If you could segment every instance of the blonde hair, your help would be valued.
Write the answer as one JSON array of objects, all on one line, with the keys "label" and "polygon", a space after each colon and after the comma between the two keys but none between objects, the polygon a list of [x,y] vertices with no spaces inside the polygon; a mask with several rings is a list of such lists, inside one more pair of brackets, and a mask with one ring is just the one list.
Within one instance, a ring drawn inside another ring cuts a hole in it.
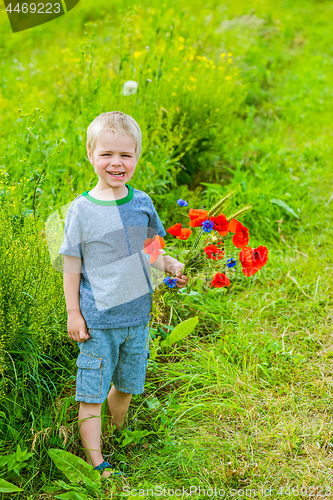
[{"label": "blonde hair", "polygon": [[141,131],[139,126],[135,120],[130,116],[119,111],[113,111],[100,114],[92,121],[87,130],[87,141],[86,145],[92,155],[94,152],[98,138],[102,132],[109,131],[113,132],[117,135],[123,136],[128,135],[134,139],[135,145],[135,152],[138,159],[142,151],[141,142]]}]

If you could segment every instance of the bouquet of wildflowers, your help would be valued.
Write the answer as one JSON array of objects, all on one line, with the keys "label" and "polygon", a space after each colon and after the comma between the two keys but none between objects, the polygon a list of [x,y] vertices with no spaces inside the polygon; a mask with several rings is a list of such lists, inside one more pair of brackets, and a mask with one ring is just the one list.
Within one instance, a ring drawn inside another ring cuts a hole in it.
[{"label": "bouquet of wildflowers", "polygon": [[[175,238],[184,242],[183,247],[177,250],[180,261],[185,263],[182,271],[189,279],[188,286],[194,277],[203,276],[212,276],[210,287],[220,288],[230,286],[230,281],[227,275],[237,264],[239,259],[243,273],[247,277],[252,276],[256,273],[268,262],[268,250],[264,245],[253,248],[249,246],[249,230],[238,219],[253,206],[246,205],[227,215],[223,212],[230,205],[230,200],[237,191],[231,191],[214,205],[210,210],[190,208],[188,214],[181,213],[189,218],[189,227],[183,227],[179,222],[168,228],[167,232]],[[145,242],[144,252],[150,255],[150,263],[155,262],[165,244],[164,239],[156,235],[153,239]],[[160,289],[162,293],[176,287],[176,278],[169,276],[163,280],[164,284]],[[183,200],[177,200],[179,207],[185,207],[189,204]],[[238,259],[234,257],[235,249],[239,249]],[[187,245],[192,241],[192,246]]]}]

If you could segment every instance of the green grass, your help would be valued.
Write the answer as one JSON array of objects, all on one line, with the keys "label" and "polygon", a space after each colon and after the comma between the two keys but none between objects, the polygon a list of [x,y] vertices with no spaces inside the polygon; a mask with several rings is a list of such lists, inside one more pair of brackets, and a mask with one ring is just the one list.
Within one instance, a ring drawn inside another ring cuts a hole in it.
[{"label": "green grass", "polygon": [[[6,457],[20,447],[34,454],[15,471],[0,468],[1,476],[24,489],[15,498],[57,498],[43,489],[64,477],[46,454],[49,448],[60,448],[83,457],[76,424],[78,404],[74,402],[77,347],[70,344],[66,331],[66,312],[61,273],[52,269],[42,231],[47,215],[96,183],[85,152],[85,128],[99,112],[119,109],[134,116],[143,130],[143,152],[131,185],[149,192],[166,228],[175,223],[173,212],[177,198],[185,198],[193,208],[213,204],[223,192],[238,187],[237,203],[255,203],[242,222],[250,229],[250,246],[264,245],[269,248],[269,262],[254,278],[245,278],[238,267],[229,290],[210,290],[205,283],[197,282],[197,296],[178,295],[165,306],[151,328],[157,335],[193,316],[200,317],[195,332],[179,345],[159,351],[149,364],[144,395],[134,395],[126,423],[135,418],[134,429],[139,432],[150,431],[146,439],[151,445],[142,451],[121,445],[121,440],[103,438],[105,455],[132,475],[124,484],[118,480],[105,482],[99,498],[118,497],[125,483],[134,488],[225,488],[225,498],[235,498],[230,489],[256,490],[258,498],[262,488],[272,487],[272,498],[309,498],[327,492],[333,478],[332,389],[332,215],[333,193],[331,112],[332,92],[332,4],[327,1],[239,1],[224,3],[169,2],[129,3],[82,2],[65,17],[29,31],[12,35],[3,14],[1,42],[3,79],[0,84],[2,161],[0,310],[1,318],[0,453]],[[139,92],[132,96],[121,96],[122,83],[131,79],[139,81]],[[299,487],[294,496],[282,489]],[[191,53],[208,59],[190,59]]]}]

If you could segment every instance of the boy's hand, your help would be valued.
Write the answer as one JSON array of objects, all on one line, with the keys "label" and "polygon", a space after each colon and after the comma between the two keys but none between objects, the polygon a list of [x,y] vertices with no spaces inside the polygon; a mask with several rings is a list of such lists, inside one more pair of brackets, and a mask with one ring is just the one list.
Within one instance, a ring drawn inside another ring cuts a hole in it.
[{"label": "boy's hand", "polygon": [[176,285],[178,288],[182,288],[186,286],[189,280],[189,279],[186,275],[182,274],[182,272],[181,270],[176,273],[177,281]]},{"label": "boy's hand", "polygon": [[81,312],[68,312],[67,328],[69,337],[73,340],[79,342],[84,342],[91,337],[88,335],[86,324]]}]

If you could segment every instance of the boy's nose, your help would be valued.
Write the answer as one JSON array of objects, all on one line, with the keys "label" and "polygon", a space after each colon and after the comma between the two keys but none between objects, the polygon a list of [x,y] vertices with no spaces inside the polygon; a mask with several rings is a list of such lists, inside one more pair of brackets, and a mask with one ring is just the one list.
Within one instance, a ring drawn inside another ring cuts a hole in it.
[{"label": "boy's nose", "polygon": [[119,165],[121,164],[121,160],[120,157],[113,157],[111,161],[111,164],[114,165]]}]

